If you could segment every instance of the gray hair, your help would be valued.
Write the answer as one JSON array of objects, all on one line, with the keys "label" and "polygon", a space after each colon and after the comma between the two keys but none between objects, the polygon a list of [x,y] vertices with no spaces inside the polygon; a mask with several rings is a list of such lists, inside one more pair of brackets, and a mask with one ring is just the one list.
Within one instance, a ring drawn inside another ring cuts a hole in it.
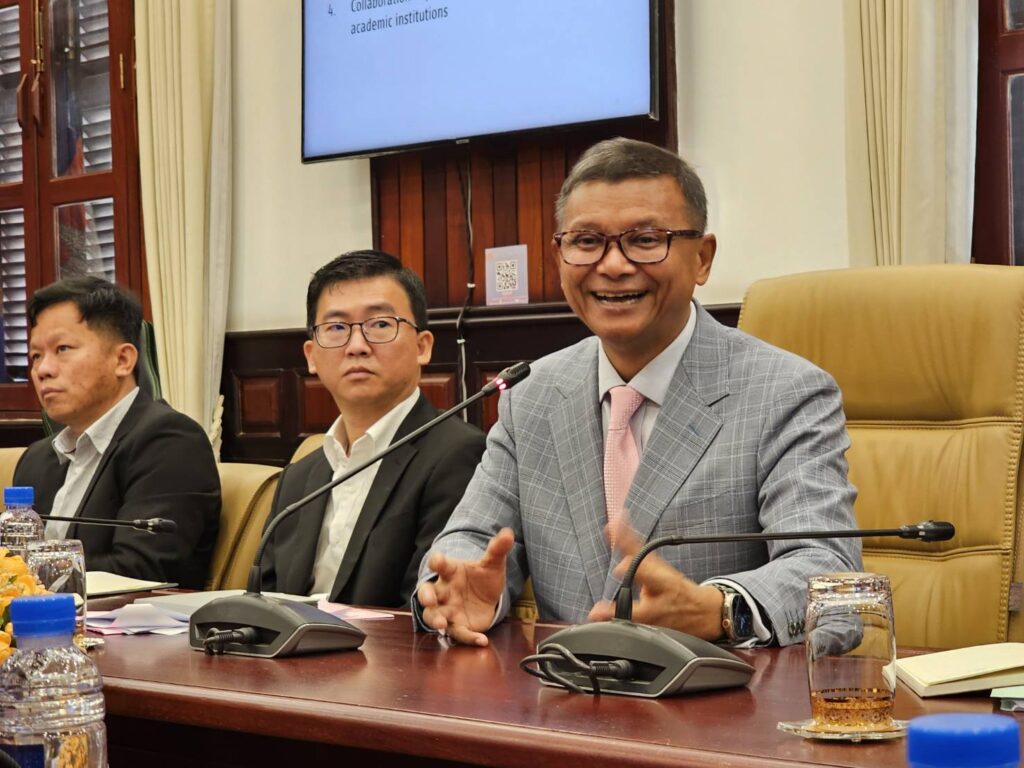
[{"label": "gray hair", "polygon": [[556,202],[555,214],[559,229],[564,223],[564,213],[569,196],[581,184],[597,181],[615,183],[636,178],[652,178],[660,176],[669,176],[675,179],[692,214],[697,219],[692,225],[703,232],[707,223],[707,201],[703,184],[694,169],[675,153],[649,143],[619,137],[599,142],[588,149],[571,169],[563,184]]}]

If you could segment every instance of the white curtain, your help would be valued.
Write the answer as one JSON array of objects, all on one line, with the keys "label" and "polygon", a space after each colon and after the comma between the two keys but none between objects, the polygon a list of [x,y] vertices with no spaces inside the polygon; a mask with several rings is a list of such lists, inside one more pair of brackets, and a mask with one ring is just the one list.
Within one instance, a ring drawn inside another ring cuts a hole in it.
[{"label": "white curtain", "polygon": [[969,262],[973,211],[977,95],[978,21],[977,0],[845,0],[847,181],[851,260],[854,265]]},{"label": "white curtain", "polygon": [[221,405],[219,391],[228,298],[231,221],[231,4],[222,0],[136,0],[135,6],[141,187],[146,258],[162,387],[166,400],[207,428],[215,452],[219,454]]}]

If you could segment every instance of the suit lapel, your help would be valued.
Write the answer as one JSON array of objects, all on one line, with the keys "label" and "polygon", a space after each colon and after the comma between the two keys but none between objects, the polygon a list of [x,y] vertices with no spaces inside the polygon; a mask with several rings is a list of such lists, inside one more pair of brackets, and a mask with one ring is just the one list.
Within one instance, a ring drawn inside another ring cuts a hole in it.
[{"label": "suit lapel", "polygon": [[[411,443],[398,449],[381,461],[379,468],[360,512],[344,554],[329,598],[334,602],[345,588],[361,557],[369,536],[407,466],[418,451]],[[398,428],[392,442],[402,438],[432,418],[437,412],[421,393],[416,403]]]},{"label": "suit lapel", "polygon": [[[286,546],[291,555],[289,571],[294,575],[287,582],[301,585],[300,589],[295,590],[295,594],[310,594],[313,583],[313,574],[316,552],[328,500],[332,494],[328,491],[308,504],[297,515],[292,543]],[[317,461],[307,477],[302,496],[309,494],[328,483],[332,478],[333,472],[321,448]],[[284,552],[284,546],[280,546],[280,550]]]},{"label": "suit lapel", "polygon": [[[677,368],[653,428],[625,502],[631,525],[642,541],[648,540],[661,517],[721,428],[722,420],[709,406],[728,395],[728,343],[717,324],[702,308],[698,308],[697,324],[694,334]],[[620,581],[609,571],[605,585],[607,595]]]},{"label": "suit lapel", "polygon": [[565,380],[574,383],[560,388],[564,399],[551,413],[551,429],[570,516],[574,526],[588,584],[595,602],[601,598],[611,556],[603,533],[606,520],[603,475],[603,448],[600,405],[597,400],[597,357],[595,344],[586,360],[575,370],[568,371]]}]

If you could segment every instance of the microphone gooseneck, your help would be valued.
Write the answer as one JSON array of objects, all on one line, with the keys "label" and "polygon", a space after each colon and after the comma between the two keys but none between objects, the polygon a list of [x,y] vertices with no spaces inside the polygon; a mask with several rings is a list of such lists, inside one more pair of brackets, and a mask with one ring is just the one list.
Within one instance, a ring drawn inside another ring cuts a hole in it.
[{"label": "microphone gooseneck", "polygon": [[758,542],[780,540],[890,537],[928,541],[939,541],[951,539],[955,534],[955,527],[950,523],[942,521],[926,521],[921,523],[892,528],[863,530],[859,529],[771,533],[725,534],[701,536],[667,536],[654,539],[642,546],[630,563],[615,597],[615,618],[629,621],[632,617],[632,589],[636,573],[642,561],[650,552],[665,546],[686,544],[721,543],[752,541]]},{"label": "microphone gooseneck", "polygon": [[177,524],[175,520],[164,518],[147,518],[132,520],[120,520],[83,517],[69,517],[49,515],[37,515],[43,521],[65,521],[71,524],[81,524],[114,527],[127,527],[151,533],[174,533],[177,529]]}]

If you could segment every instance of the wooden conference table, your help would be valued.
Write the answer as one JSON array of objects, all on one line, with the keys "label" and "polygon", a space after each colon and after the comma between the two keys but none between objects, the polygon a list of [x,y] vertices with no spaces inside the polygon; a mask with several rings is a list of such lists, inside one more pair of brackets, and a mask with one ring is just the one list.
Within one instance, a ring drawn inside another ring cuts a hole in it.
[{"label": "wooden conference table", "polygon": [[[490,648],[446,647],[437,636],[412,633],[409,614],[397,614],[393,620],[359,623],[369,636],[360,651],[276,660],[207,656],[188,647],[186,636],[108,637],[106,647],[92,653],[104,677],[111,766],[320,766],[434,765],[545,766],[731,766],[905,766],[905,740],[855,744],[809,741],[777,731],[776,722],[809,717],[804,647],[739,652],[758,669],[749,688],[659,700],[573,694],[545,687],[519,669],[519,661],[558,626],[507,621],[492,632]],[[900,719],[941,711],[992,712],[990,700],[975,696],[922,700],[900,685],[895,712]]]}]

